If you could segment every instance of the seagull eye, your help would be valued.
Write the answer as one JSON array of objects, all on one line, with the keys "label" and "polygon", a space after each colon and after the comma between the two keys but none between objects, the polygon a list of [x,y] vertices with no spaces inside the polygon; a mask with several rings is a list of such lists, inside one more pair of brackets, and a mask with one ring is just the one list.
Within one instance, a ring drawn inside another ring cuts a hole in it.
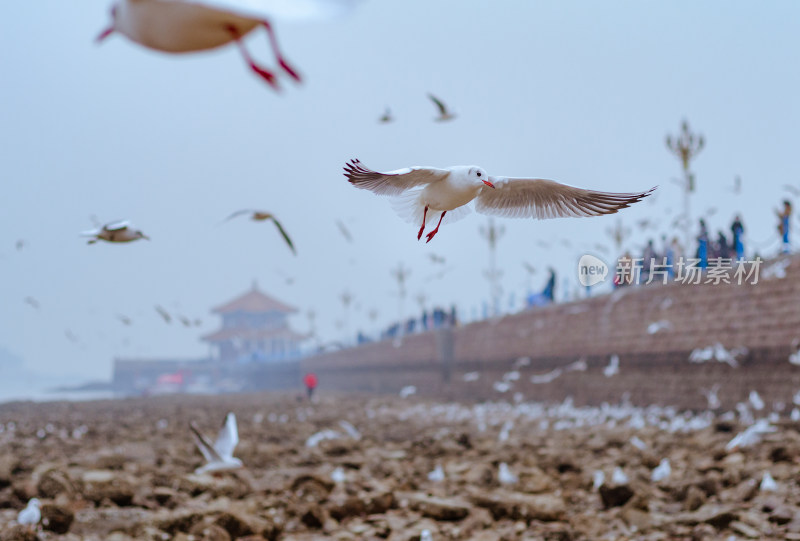
[{"label": "seagull eye", "polygon": [[477,172],[477,176],[480,177],[481,177],[481,172]]}]

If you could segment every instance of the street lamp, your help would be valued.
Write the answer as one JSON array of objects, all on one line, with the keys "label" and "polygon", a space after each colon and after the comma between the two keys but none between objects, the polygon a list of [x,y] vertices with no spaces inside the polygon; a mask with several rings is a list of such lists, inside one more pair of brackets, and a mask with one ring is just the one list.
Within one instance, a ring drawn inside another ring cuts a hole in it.
[{"label": "street lamp", "polygon": [[681,183],[684,190],[684,226],[685,244],[684,249],[688,251],[691,240],[691,234],[690,230],[692,223],[690,212],[690,194],[695,191],[695,179],[694,175],[690,170],[690,162],[703,150],[705,142],[702,134],[695,134],[690,131],[688,121],[684,120],[681,126],[681,133],[674,138],[668,134],[666,138],[666,146],[681,162],[684,178]]}]

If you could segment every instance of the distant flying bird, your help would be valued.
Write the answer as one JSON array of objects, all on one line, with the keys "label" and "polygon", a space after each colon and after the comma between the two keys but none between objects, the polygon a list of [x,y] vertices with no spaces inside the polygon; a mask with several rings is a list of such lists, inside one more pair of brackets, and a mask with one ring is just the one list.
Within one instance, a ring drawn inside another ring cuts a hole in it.
[{"label": "distant flying bird", "polygon": [[34,298],[30,296],[28,296],[24,298],[24,302],[29,305],[33,308],[39,310],[40,306],[39,302]]},{"label": "distant flying bird", "polygon": [[199,327],[200,326],[202,325],[202,320],[198,318],[196,318],[193,322],[194,325]]},{"label": "distant flying bird", "polygon": [[17,516],[17,521],[20,525],[33,526],[37,525],[41,519],[40,502],[37,498],[31,498],[26,507],[19,512]]},{"label": "distant flying bird", "polygon": [[432,254],[428,254],[429,257],[433,263],[438,264],[445,264],[446,261],[445,258],[436,254],[430,253]]},{"label": "distant flying bird", "polygon": [[523,262],[523,265],[527,271],[531,274],[533,274],[536,272],[536,268],[534,266],[527,262]]},{"label": "distant flying bird", "polygon": [[124,325],[129,326],[132,324],[132,320],[127,316],[120,314],[116,316],[118,320],[124,324]]},{"label": "distant flying bird", "polygon": [[187,317],[182,315],[178,315],[180,316],[177,316],[180,322],[186,327],[191,327],[192,325],[192,321]]},{"label": "distant flying bird", "polygon": [[24,239],[18,239],[15,244],[16,250],[18,251],[22,251],[25,247],[27,243]]},{"label": "distant flying bird", "polygon": [[433,95],[429,93],[428,98],[435,104],[438,109],[439,115],[435,120],[438,121],[446,121],[454,119],[456,115],[450,111],[444,103],[439,99]]},{"label": "distant flying bird", "polygon": [[710,217],[716,214],[717,212],[717,208],[715,207],[711,207],[706,210],[706,216]]},{"label": "distant flying bird", "polygon": [[444,169],[417,166],[383,173],[370,170],[355,159],[345,165],[344,174],[350,183],[357,188],[370,190],[379,195],[396,196],[394,210],[402,217],[414,223],[421,223],[417,238],[421,238],[428,219],[438,219],[437,227],[426,235],[428,243],[435,236],[446,214],[451,211],[452,220],[462,217],[470,211],[465,205],[474,199],[476,211],[486,214],[509,217],[544,219],[562,217],[596,216],[614,213],[650,195],[656,188],[640,193],[609,193],[576,188],[549,180],[530,178],[490,177],[482,168],[475,166],[455,166]]},{"label": "distant flying bird", "polygon": [[572,244],[570,240],[565,238],[566,239],[561,239],[560,242],[561,245],[566,248],[571,248],[572,246]]},{"label": "distant flying bird", "polygon": [[349,230],[341,220],[336,220],[336,224],[339,230],[342,235],[348,242],[352,243],[353,239],[351,234]]},{"label": "distant flying bird", "polygon": [[194,423],[190,423],[190,428],[193,434],[196,445],[204,457],[207,463],[194,471],[198,474],[210,472],[230,470],[239,468],[243,465],[240,459],[233,457],[233,453],[239,441],[236,418],[233,413],[228,413],[223,426],[218,434],[216,441],[212,444],[197,428]]},{"label": "distant flying bird", "polygon": [[791,194],[795,197],[800,197],[800,188],[798,188],[794,186],[789,184],[785,184],[784,186],[783,184],[783,189]]},{"label": "distant flying bird", "polygon": [[97,36],[97,42],[101,42],[113,33],[118,33],[148,48],[169,53],[182,53],[208,50],[235,42],[245,61],[253,71],[275,89],[279,88],[276,76],[274,72],[256,64],[243,44],[244,36],[260,26],[266,30],[270,44],[279,66],[294,80],[300,81],[301,77],[296,70],[287,63],[280,50],[270,19],[275,18],[298,20],[333,16],[341,13],[354,4],[354,0],[294,0],[290,2],[278,0],[119,0],[111,8],[112,24]]},{"label": "distant flying bird", "polygon": [[537,246],[546,249],[550,248],[550,243],[540,240],[536,242]]},{"label": "distant flying bird", "polygon": [[296,256],[296,250],[291,240],[280,222],[270,213],[262,211],[249,209],[242,209],[244,210],[236,211],[229,216],[223,221],[228,221],[235,217],[246,214],[250,214],[251,221],[262,221],[271,220],[275,225],[288,246]]},{"label": "distant flying bird", "polygon": [[737,175],[734,179],[734,183],[732,188],[729,188],[733,193],[737,195],[741,193],[742,184],[742,180],[740,176]]},{"label": "distant flying bird", "polygon": [[383,115],[379,118],[379,122],[382,123],[388,123],[393,121],[394,119],[392,115],[391,111],[389,107],[387,107]]},{"label": "distant flying bird", "polygon": [[93,230],[82,232],[81,235],[93,237],[87,244],[93,244],[101,240],[113,243],[125,243],[134,241],[140,239],[150,240],[149,237],[140,231],[131,229],[129,221],[114,222],[104,225],[100,228]]},{"label": "distant flying bird", "polygon": [[172,316],[162,307],[159,305],[155,305],[155,309],[158,313],[164,320],[167,324],[171,323]]},{"label": "distant flying bird", "polygon": [[68,340],[73,343],[77,343],[79,341],[77,336],[69,329],[65,329],[65,335]]}]

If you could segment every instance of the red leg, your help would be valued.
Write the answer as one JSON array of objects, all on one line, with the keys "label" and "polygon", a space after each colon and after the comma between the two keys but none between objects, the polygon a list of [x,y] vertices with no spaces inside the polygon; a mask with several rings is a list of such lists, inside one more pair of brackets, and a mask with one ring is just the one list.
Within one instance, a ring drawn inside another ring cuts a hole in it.
[{"label": "red leg", "polygon": [[279,89],[275,75],[271,72],[257,65],[248,52],[241,40],[241,36],[234,26],[228,26],[228,30],[233,36],[236,44],[240,50],[243,57],[253,71],[262,78],[276,90],[280,90]]},{"label": "red leg", "polygon": [[428,210],[428,206],[426,205],[424,209],[422,224],[422,225],[419,230],[418,235],[418,239],[419,241],[423,233],[425,226],[427,212]]},{"label": "red leg", "polygon": [[438,231],[442,221],[447,211],[443,211],[435,229],[426,235],[427,239],[426,243],[431,241]]},{"label": "red leg", "polygon": [[290,66],[284,59],[280,51],[275,33],[271,25],[267,20],[263,20],[262,23],[266,30],[274,53],[279,64],[292,78],[299,82],[302,79],[295,69]]}]

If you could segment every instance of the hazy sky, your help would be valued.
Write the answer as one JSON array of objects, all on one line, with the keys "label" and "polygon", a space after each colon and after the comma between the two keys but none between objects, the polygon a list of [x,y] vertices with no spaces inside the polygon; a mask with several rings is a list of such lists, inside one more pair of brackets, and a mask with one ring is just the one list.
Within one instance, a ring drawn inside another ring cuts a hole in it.
[{"label": "hazy sky", "polygon": [[[284,93],[276,94],[248,71],[235,47],[181,57],[151,52],[116,35],[98,47],[92,40],[108,22],[109,1],[39,1],[0,4],[0,348],[19,356],[31,371],[108,378],[114,357],[200,357],[208,351],[198,338],[220,324],[208,310],[245,291],[256,278],[262,289],[302,311],[293,319],[298,330],[307,330],[306,311],[316,309],[320,332],[328,339],[339,337],[336,322],[344,319],[340,293],[353,293],[349,329],[367,328],[367,311],[376,308],[380,327],[397,317],[397,287],[389,272],[401,262],[411,269],[406,312],[416,307],[419,293],[427,295],[427,305],[456,303],[466,317],[487,299],[487,245],[478,231],[489,219],[477,213],[444,228],[429,245],[416,241],[416,228],[396,217],[387,199],[349,186],[341,173],[345,161],[356,156],[372,169],[389,170],[414,165],[478,164],[494,175],[547,177],[578,186],[613,191],[638,191],[660,184],[657,196],[613,217],[548,221],[498,220],[506,229],[497,249],[506,300],[513,292],[519,305],[528,285],[523,260],[539,268],[532,285],[540,290],[551,264],[576,287],[576,259],[598,242],[610,244],[606,232],[620,218],[630,225],[645,217],[659,221],[664,232],[680,209],[679,162],[665,150],[664,135],[677,132],[684,117],[707,138],[707,146],[694,163],[699,188],[693,199],[694,214],[713,206],[720,210],[708,220],[713,231],[728,227],[734,212],[742,211],[748,238],[766,254],[776,250],[774,210],[785,195],[782,184],[800,185],[798,161],[800,6],[797,2],[515,2],[367,0],[348,18],[324,23],[275,25],[284,51],[306,78],[299,87],[284,78]],[[129,219],[153,239],[125,245],[88,245],[78,233],[92,227],[91,215],[102,221]],[[243,207],[274,211],[295,241],[299,255],[292,256],[271,225],[239,219],[218,226],[228,214]],[[204,319],[200,329],[163,323],[153,306]],[[436,123],[427,91],[441,96],[460,116],[451,123]],[[261,31],[248,37],[249,50],[267,66],[274,61]],[[451,270],[440,279],[431,253],[445,257]],[[389,105],[397,121],[383,126],[376,121]],[[350,245],[335,226],[339,218],[356,238]],[[727,191],[737,174],[744,180],[741,196]],[[650,232],[631,238],[628,247],[642,246]],[[39,310],[23,302],[28,295],[39,301]],[[116,316],[128,316],[133,324],[126,326]],[[571,249],[557,241],[571,238]],[[544,250],[537,241],[554,242]]]}]

